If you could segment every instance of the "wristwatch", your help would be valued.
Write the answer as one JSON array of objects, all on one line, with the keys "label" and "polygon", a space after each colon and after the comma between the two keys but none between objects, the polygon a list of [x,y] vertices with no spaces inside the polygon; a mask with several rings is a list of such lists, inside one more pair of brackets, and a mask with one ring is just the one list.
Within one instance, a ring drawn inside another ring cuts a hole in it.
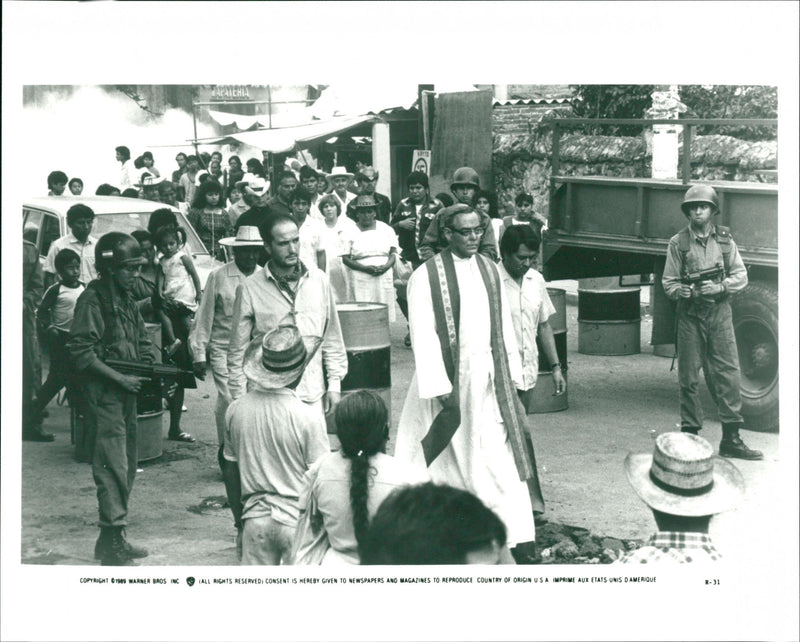
[{"label": "wristwatch", "polygon": [[560,361],[557,361],[551,364],[551,370],[557,367],[561,369],[561,365]]}]

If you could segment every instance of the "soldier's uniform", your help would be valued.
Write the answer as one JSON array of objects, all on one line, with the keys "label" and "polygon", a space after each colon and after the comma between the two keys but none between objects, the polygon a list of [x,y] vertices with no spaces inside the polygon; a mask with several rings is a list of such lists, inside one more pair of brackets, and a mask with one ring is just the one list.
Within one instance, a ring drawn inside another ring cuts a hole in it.
[{"label": "soldier's uniform", "polygon": [[[729,299],[731,295],[744,289],[748,282],[747,272],[736,245],[727,228],[711,224],[707,237],[698,236],[690,225],[670,239],[662,282],[667,297],[677,301],[677,341],[680,394],[681,431],[697,434],[703,425],[703,414],[699,394],[699,372],[702,367],[709,390],[718,410],[723,432],[719,451],[721,455],[746,459],[762,459],[762,454],[747,447],[739,438],[739,430],[742,425],[739,361]],[[719,293],[712,296],[695,295],[690,298],[681,298],[682,275],[712,268],[722,265],[723,277],[717,281],[722,286]],[[718,199],[714,189],[703,185],[690,187],[681,206],[687,217],[693,204],[708,204],[718,214]]]},{"label": "soldier's uniform", "polygon": [[102,279],[91,281],[77,301],[68,350],[82,379],[83,413],[93,475],[97,490],[100,527],[123,527],[127,524],[128,503],[137,468],[137,394],[128,392],[110,380],[87,371],[87,367],[97,359],[113,358],[150,363],[154,361],[153,346],[149,339],[136,303],[130,294],[120,291],[113,282]]}]

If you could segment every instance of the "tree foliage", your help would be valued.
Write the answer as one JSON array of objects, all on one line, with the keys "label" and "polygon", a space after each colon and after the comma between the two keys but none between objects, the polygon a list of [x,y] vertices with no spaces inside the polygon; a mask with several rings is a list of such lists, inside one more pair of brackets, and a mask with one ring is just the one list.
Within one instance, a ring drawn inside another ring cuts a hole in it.
[{"label": "tree foliage", "polygon": [[[680,100],[689,110],[681,116],[685,118],[777,118],[777,88],[769,86],[717,85],[685,85],[679,87]],[[613,118],[645,118],[652,103],[651,95],[656,85],[569,85],[573,92],[573,108],[576,117],[604,119]],[[747,140],[774,140],[778,134],[775,127],[755,127],[729,126],[725,127],[699,127],[697,134],[724,134]],[[603,126],[582,128],[586,132],[614,135],[639,135],[642,127],[630,126]]]},{"label": "tree foliage", "polygon": [[[689,108],[684,117],[701,118],[777,118],[777,88],[768,86],[712,85],[686,85],[679,88],[681,101]],[[698,134],[723,134],[746,140],[774,140],[777,136],[777,127],[755,127],[727,126],[725,127],[698,127]]]},{"label": "tree foliage", "polygon": [[[650,107],[652,102],[651,95],[655,87],[654,85],[569,85],[574,93],[573,107],[576,117],[601,119],[608,118],[646,118],[646,110]],[[597,128],[587,128],[594,133],[602,133],[608,135],[638,135],[642,128],[638,126],[604,126],[600,132]]]}]

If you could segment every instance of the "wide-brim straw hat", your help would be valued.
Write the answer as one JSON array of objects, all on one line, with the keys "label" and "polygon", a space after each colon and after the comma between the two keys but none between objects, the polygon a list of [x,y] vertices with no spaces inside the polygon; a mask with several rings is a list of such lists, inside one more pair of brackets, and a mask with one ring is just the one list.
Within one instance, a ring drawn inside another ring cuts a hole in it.
[{"label": "wide-brim straw hat", "polygon": [[344,177],[350,179],[354,178],[354,174],[348,172],[346,168],[342,166],[336,166],[332,168],[331,173],[327,177],[329,181],[335,178],[340,177]]},{"label": "wide-brim straw hat", "polygon": [[321,337],[301,335],[299,329],[292,324],[280,325],[263,335],[253,339],[245,350],[243,372],[248,379],[262,388],[269,389],[278,389],[283,388],[297,380],[301,375],[321,344]]},{"label": "wide-brim straw hat", "polygon": [[661,512],[681,516],[700,516],[713,515],[733,508],[740,503],[744,495],[745,485],[742,475],[732,463],[713,454],[714,450],[710,443],[702,438],[688,433],[668,432],[657,436],[653,454],[628,454],[624,464],[628,480],[640,498],[650,507]]},{"label": "wide-brim straw hat", "polygon": [[353,206],[356,210],[361,209],[378,209],[378,203],[373,195],[362,194],[358,196],[354,199]]},{"label": "wide-brim straw hat", "polygon": [[263,246],[263,240],[257,226],[240,226],[235,237],[227,237],[219,240],[219,245],[230,247],[255,246],[259,247]]}]

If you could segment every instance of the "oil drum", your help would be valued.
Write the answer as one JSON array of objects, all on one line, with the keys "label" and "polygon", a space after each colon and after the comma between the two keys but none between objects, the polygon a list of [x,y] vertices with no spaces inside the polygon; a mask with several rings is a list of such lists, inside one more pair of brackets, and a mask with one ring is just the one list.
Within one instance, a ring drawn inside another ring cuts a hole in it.
[{"label": "oil drum", "polygon": [[[342,395],[359,390],[371,390],[379,395],[385,403],[391,420],[390,330],[388,308],[385,304],[361,302],[344,302],[336,305],[348,360],[348,372],[342,382]],[[329,433],[335,434],[335,423],[331,412],[326,418]]]},{"label": "oil drum", "polygon": [[[536,387],[519,394],[528,414],[537,414],[561,411],[568,408],[568,389],[561,395],[555,396],[552,382],[550,365],[547,360],[540,338],[536,336],[539,364]],[[555,308],[555,313],[548,319],[553,332],[556,349],[565,382],[568,378],[566,301],[566,291],[558,288],[547,288],[548,294]]]},{"label": "oil drum", "polygon": [[589,355],[621,356],[640,353],[641,331],[640,302],[640,288],[612,287],[604,287],[589,280],[588,287],[578,287],[578,352]]},{"label": "oil drum", "polygon": [[[163,404],[160,389],[151,382],[146,382],[137,397],[137,439],[138,461],[146,461],[160,457],[163,453]],[[156,361],[161,362],[161,324],[145,323],[146,329],[149,338],[155,347]]]}]

